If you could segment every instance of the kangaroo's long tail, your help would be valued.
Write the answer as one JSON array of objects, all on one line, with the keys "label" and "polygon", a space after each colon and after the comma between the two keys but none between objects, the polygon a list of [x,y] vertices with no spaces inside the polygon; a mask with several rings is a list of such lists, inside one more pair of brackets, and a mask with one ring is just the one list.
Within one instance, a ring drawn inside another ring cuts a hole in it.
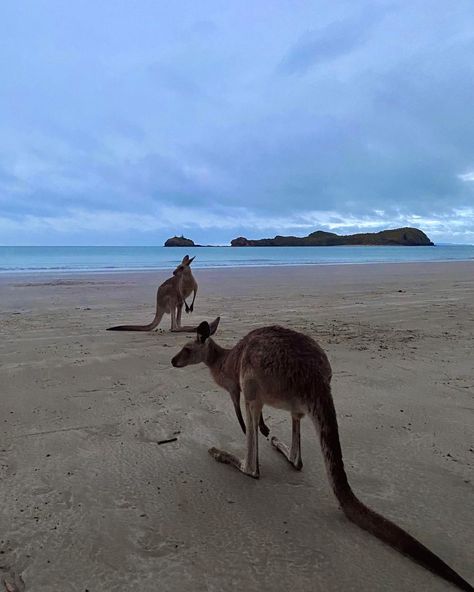
[{"label": "kangaroo's long tail", "polygon": [[319,435],[327,473],[334,492],[347,518],[362,528],[439,576],[466,592],[474,592],[474,588],[434,553],[401,528],[384,517],[364,505],[355,495],[350,487],[344,467],[338,429],[337,419],[329,384],[325,395],[317,397],[315,407],[311,415]]},{"label": "kangaroo's long tail", "polygon": [[150,324],[146,325],[122,325],[110,327],[106,330],[111,331],[150,331],[158,326],[165,312],[158,310],[157,311],[153,320]]}]

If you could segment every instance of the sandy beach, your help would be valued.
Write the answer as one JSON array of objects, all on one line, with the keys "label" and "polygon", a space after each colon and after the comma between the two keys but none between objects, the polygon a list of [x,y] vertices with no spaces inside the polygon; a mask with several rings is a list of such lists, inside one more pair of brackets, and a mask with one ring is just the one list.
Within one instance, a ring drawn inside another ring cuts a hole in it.
[{"label": "sandy beach", "polygon": [[[245,444],[227,393],[216,387],[204,365],[176,370],[169,361],[187,339],[186,334],[170,334],[168,316],[156,333],[112,333],[104,330],[112,324],[149,322],[153,317],[156,288],[168,275],[159,273],[0,277],[0,577],[22,576],[27,592],[158,592],[259,590],[311,592],[449,591],[455,589],[356,527],[343,516],[328,485],[316,435],[309,421],[303,422],[303,470],[298,474],[260,437],[261,480],[255,481],[213,460],[206,450],[214,445],[242,455]],[[474,263],[448,263],[291,267],[194,271],[200,288],[191,322],[222,316],[216,340],[228,347],[254,327],[276,323],[309,333],[326,349],[333,368],[333,390],[349,479],[361,500],[404,527],[472,583],[474,579],[474,374],[473,365],[474,303]],[[272,434],[290,441],[290,416],[266,407],[264,414]]]}]

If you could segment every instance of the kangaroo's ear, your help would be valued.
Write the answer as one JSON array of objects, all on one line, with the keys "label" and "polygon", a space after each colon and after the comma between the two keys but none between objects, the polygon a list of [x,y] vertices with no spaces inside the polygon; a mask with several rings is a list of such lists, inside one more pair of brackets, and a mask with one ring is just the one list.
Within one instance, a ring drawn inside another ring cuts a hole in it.
[{"label": "kangaroo's ear", "polygon": [[205,342],[209,337],[211,335],[211,331],[209,323],[206,321],[202,321],[204,322],[201,322],[196,331],[197,331],[197,340],[202,343],[206,343]]},{"label": "kangaroo's ear", "polygon": [[189,255],[185,255],[182,260],[182,264],[188,264],[189,262]]},{"label": "kangaroo's ear", "polygon": [[193,258],[189,258],[189,256],[186,264],[189,265],[190,265],[195,258],[195,256],[191,257]]},{"label": "kangaroo's ear", "polygon": [[220,317],[217,317],[216,319],[209,324],[210,331],[210,335],[216,334],[215,333],[218,327],[220,321]]}]

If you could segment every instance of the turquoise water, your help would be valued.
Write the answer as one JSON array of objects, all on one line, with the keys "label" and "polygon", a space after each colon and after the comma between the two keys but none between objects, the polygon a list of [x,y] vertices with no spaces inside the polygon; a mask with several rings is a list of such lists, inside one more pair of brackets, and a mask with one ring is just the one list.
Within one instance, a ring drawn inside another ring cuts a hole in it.
[{"label": "turquoise water", "polygon": [[440,245],[433,247],[382,247],[374,246],[298,247],[258,247],[242,248],[222,247],[176,248],[154,247],[0,247],[0,273],[28,273],[45,272],[66,273],[169,269],[177,264],[185,254],[197,255],[193,267],[204,268],[263,266],[314,265],[372,263],[383,262],[417,262],[474,260],[474,245]]}]

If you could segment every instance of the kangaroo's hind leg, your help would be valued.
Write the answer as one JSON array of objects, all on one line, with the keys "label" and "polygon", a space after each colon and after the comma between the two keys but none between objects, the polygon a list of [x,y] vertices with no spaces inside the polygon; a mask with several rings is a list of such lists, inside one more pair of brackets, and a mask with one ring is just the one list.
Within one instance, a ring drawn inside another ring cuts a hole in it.
[{"label": "kangaroo's hind leg", "polygon": [[271,438],[271,445],[282,454],[296,470],[301,470],[303,465],[301,454],[301,448],[300,427],[301,415],[292,415],[292,440],[290,449],[276,437]]},{"label": "kangaroo's hind leg", "polygon": [[[260,417],[263,406],[259,399],[253,396],[248,397],[245,385],[243,391],[245,397],[247,426],[246,433],[246,453],[245,458],[241,460],[235,456],[225,451],[214,448],[209,449],[209,453],[219,462],[233,465],[245,474],[255,478],[259,478],[258,445],[258,430]],[[252,390],[256,387],[252,386]]]},{"label": "kangaroo's hind leg", "polygon": [[171,325],[171,331],[174,332],[180,330],[177,326],[176,313],[176,308],[173,303],[170,307]]},{"label": "kangaroo's hind leg", "polygon": [[[230,390],[229,393],[231,397],[236,415],[240,426],[244,434],[246,434],[246,425],[243,419],[240,406],[240,388],[235,388],[237,389]],[[270,431],[265,422],[263,418],[263,414],[261,414],[259,420],[259,428],[261,433],[266,437],[268,436]]]},{"label": "kangaroo's hind leg", "polygon": [[196,331],[197,327],[193,326],[182,326],[181,324],[183,304],[183,300],[171,308],[171,332],[192,332]]},{"label": "kangaroo's hind leg", "polygon": [[182,315],[183,303],[182,302],[177,305],[176,323],[177,327],[177,328],[181,328],[181,321]]}]

